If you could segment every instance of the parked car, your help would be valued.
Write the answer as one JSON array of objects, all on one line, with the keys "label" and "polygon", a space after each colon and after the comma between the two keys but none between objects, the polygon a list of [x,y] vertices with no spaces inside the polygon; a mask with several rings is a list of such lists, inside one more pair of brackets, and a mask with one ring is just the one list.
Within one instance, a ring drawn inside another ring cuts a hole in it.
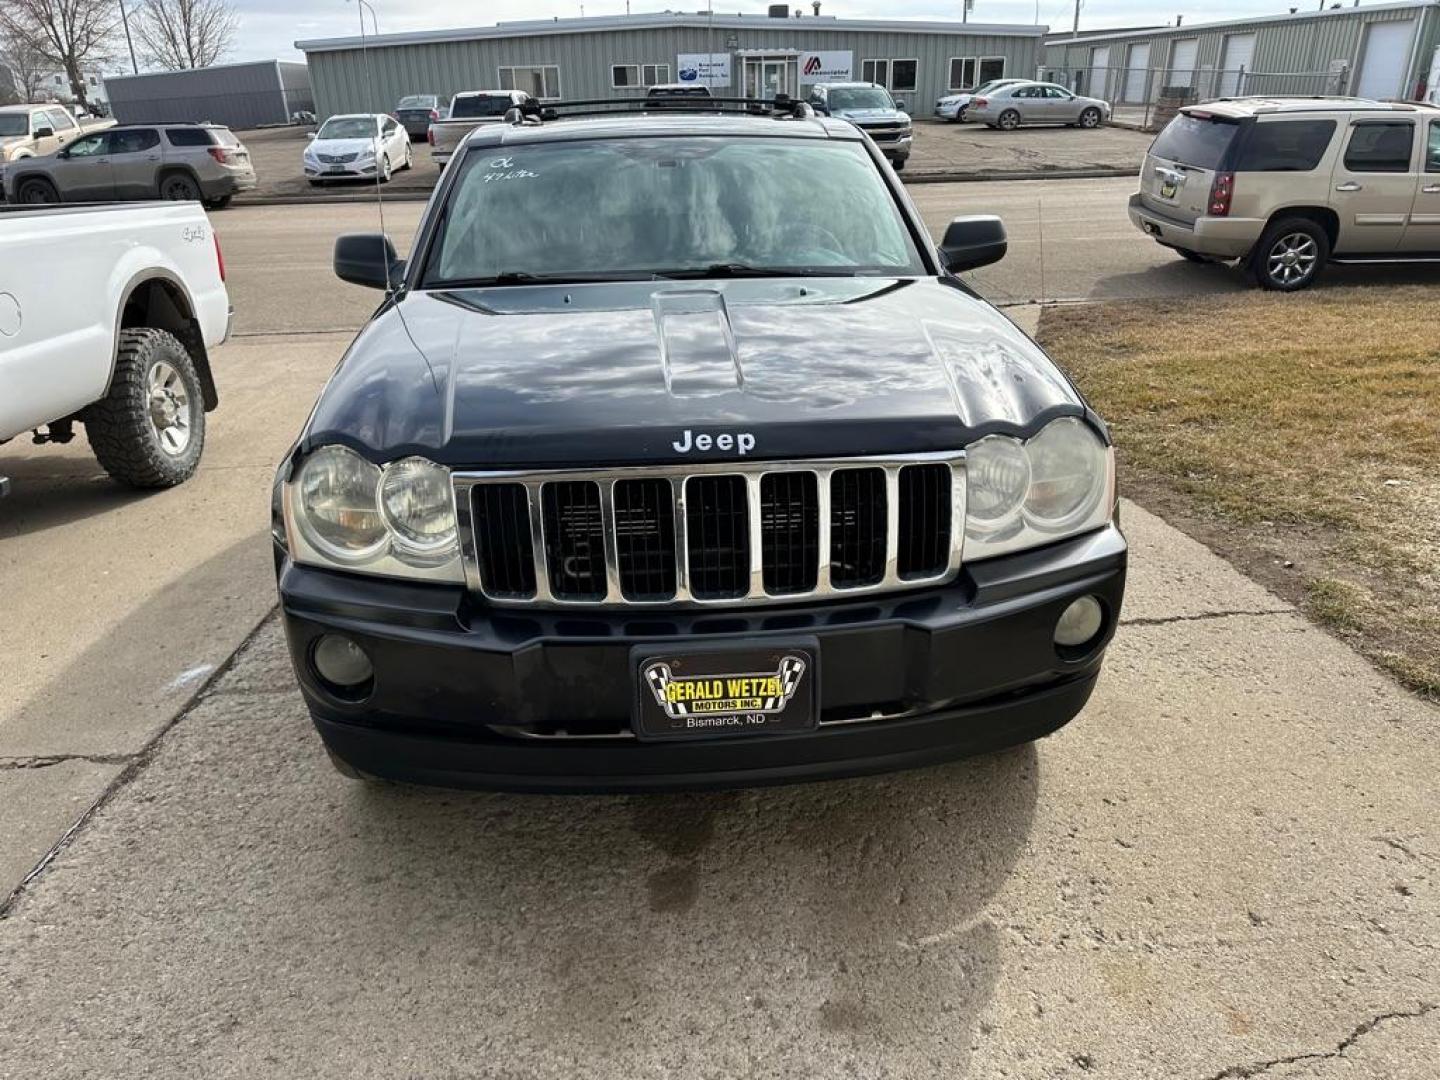
[{"label": "parked car", "polygon": [[413,164],[413,153],[406,129],[393,117],[383,114],[344,114],[330,117],[312,137],[303,154],[303,171],[312,186],[319,186],[334,180],[375,179],[388,183],[394,171],[409,170]]},{"label": "parked car", "polygon": [[1127,548],[1115,523],[1114,460],[1106,427],[1036,344],[953,275],[1003,257],[1005,230],[996,217],[956,218],[937,247],[877,146],[848,122],[816,117],[799,101],[785,118],[716,112],[722,103],[655,112],[635,100],[630,114],[595,120],[529,122],[477,128],[462,142],[424,213],[408,262],[382,234],[341,236],[334,247],[337,275],[388,294],[338,365],[275,479],[272,528],[282,614],[297,680],[322,738],[341,772],[449,785],[540,790],[677,788],[798,781],[916,766],[1037,738],[1069,722],[1089,697],[1121,609]]},{"label": "parked car", "polygon": [[670,107],[693,108],[695,98],[712,98],[712,91],[708,85],[693,83],[668,83],[653,85],[647,89],[646,98],[650,108],[657,109]]},{"label": "parked car", "polygon": [[255,188],[257,178],[247,149],[227,127],[209,124],[168,124],[160,125],[122,125],[82,135],[54,155],[27,159],[7,166],[3,183],[9,200],[21,203],[92,202],[160,199],[203,202],[210,210],[227,207],[236,193]]},{"label": "parked car", "polygon": [[968,118],[994,129],[1013,130],[1023,125],[1042,124],[1060,124],[1094,129],[1111,118],[1111,106],[1107,101],[1078,95],[1058,84],[1027,82],[1009,84],[973,97],[967,108]]},{"label": "parked car", "polygon": [[201,206],[151,203],[141,206],[0,208],[0,384],[0,444],[33,429],[37,443],[67,443],[80,423],[101,466],[116,480],[140,488],[171,487],[192,476],[202,456],[207,415],[218,403],[210,351],[228,337],[231,314],[219,244]]},{"label": "parked car", "polygon": [[897,172],[903,169],[911,152],[913,137],[912,118],[892,99],[885,87],[872,83],[821,83],[812,87],[807,101],[817,113],[850,121],[872,138]]},{"label": "parked car", "polygon": [[1258,285],[1289,292],[1311,285],[1327,263],[1384,263],[1440,260],[1440,107],[1425,104],[1383,103],[1345,98],[1250,98],[1214,102],[1183,109],[1153,141],[1141,170],[1139,191],[1129,199],[1129,216],[1137,228],[1191,261],[1237,260]]},{"label": "parked car", "polygon": [[0,170],[8,163],[27,158],[52,154],[68,145],[82,134],[114,126],[114,121],[108,120],[77,121],[63,105],[31,105],[0,106]]},{"label": "parked car", "polygon": [[401,99],[393,115],[401,123],[412,140],[426,140],[430,123],[442,118],[448,106],[439,95],[431,94],[417,94],[407,96]]},{"label": "parked car", "polygon": [[523,91],[511,90],[468,91],[454,96],[447,116],[431,123],[427,135],[433,159],[440,164],[447,163],[459,144],[471,130],[480,125],[501,123],[509,110],[529,102],[531,96]]},{"label": "parked car", "polygon": [[969,104],[975,96],[981,96],[995,91],[1004,86],[1016,84],[1026,81],[1019,79],[995,79],[982,84],[972,90],[952,93],[937,99],[935,106],[935,117],[955,122],[965,122],[967,118],[966,114]]}]

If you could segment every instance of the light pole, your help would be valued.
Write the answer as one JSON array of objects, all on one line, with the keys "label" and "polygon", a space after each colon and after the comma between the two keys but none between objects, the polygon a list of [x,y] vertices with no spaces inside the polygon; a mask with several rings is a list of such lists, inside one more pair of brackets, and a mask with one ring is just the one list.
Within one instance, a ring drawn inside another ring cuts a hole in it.
[{"label": "light pole", "polygon": [[119,8],[121,16],[124,33],[132,65],[132,73],[138,74],[138,66],[132,39],[128,22],[128,17],[125,6],[124,0],[119,0]]},{"label": "light pole", "polygon": [[364,37],[364,9],[368,9],[371,15],[373,32],[375,36],[379,37],[378,22],[375,11],[372,5],[365,0],[356,0],[360,15],[361,36]]}]

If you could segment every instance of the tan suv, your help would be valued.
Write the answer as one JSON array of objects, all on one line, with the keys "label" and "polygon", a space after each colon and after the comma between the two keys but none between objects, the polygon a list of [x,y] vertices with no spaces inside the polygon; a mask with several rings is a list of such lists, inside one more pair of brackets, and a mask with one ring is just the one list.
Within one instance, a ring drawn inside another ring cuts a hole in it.
[{"label": "tan suv", "polygon": [[0,164],[29,157],[49,155],[64,147],[85,132],[114,125],[114,121],[94,121],[82,126],[63,105],[21,105],[0,107]]},{"label": "tan suv", "polygon": [[1239,260],[1260,287],[1294,291],[1311,284],[1326,263],[1440,261],[1440,107],[1409,103],[1384,103],[1348,98],[1242,98],[1186,107],[1156,138],[1145,158],[1138,191],[1129,200],[1129,215],[1135,226],[1191,261]]}]

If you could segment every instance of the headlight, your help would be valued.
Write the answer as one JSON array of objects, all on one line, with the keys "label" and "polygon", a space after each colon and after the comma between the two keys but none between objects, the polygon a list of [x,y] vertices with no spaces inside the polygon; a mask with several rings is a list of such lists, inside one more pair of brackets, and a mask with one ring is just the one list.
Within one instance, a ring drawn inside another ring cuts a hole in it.
[{"label": "headlight", "polygon": [[345,447],[331,445],[319,449],[304,462],[284,491],[285,525],[292,557],[299,563],[391,576],[441,581],[463,581],[449,470],[420,457],[405,458],[380,469]]},{"label": "headlight", "polygon": [[990,436],[967,447],[966,535],[964,556],[967,561],[990,557],[1043,544],[1105,525],[1114,511],[1114,468],[1112,451],[1082,419],[1065,416],[1052,422],[1026,442],[1006,436]]},{"label": "headlight", "polygon": [[412,457],[393,463],[385,469],[380,491],[380,505],[386,523],[392,531],[395,555],[403,560],[423,565],[434,565],[454,557],[458,549],[456,522],[449,471],[422,458]]}]

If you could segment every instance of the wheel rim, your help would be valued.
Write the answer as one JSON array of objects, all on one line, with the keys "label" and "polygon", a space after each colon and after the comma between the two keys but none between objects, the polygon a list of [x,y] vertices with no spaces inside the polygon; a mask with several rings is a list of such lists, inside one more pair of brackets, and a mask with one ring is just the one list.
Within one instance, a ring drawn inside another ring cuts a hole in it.
[{"label": "wheel rim", "polygon": [[1096,126],[1097,120],[1097,115],[1092,110],[1088,110],[1081,115],[1081,123],[1083,127],[1090,128]]},{"label": "wheel rim", "polygon": [[44,204],[49,202],[48,192],[43,185],[36,183],[27,184],[21,201],[27,204]]},{"label": "wheel rim", "polygon": [[1008,130],[1013,130],[1017,125],[1017,117],[1012,113],[1007,113],[1001,117],[1001,126]]},{"label": "wheel rim", "polygon": [[1283,285],[1297,284],[1312,275],[1318,261],[1319,250],[1314,238],[1307,233],[1295,232],[1281,237],[1272,246],[1267,254],[1266,267],[1271,279]]},{"label": "wheel rim", "polygon": [[193,199],[191,187],[184,179],[175,178],[167,182],[165,189],[165,196],[168,201],[188,201]]},{"label": "wheel rim", "polygon": [[178,370],[166,361],[157,361],[151,368],[147,377],[147,412],[152,429],[162,450],[174,457],[184,453],[191,439],[190,395]]}]

